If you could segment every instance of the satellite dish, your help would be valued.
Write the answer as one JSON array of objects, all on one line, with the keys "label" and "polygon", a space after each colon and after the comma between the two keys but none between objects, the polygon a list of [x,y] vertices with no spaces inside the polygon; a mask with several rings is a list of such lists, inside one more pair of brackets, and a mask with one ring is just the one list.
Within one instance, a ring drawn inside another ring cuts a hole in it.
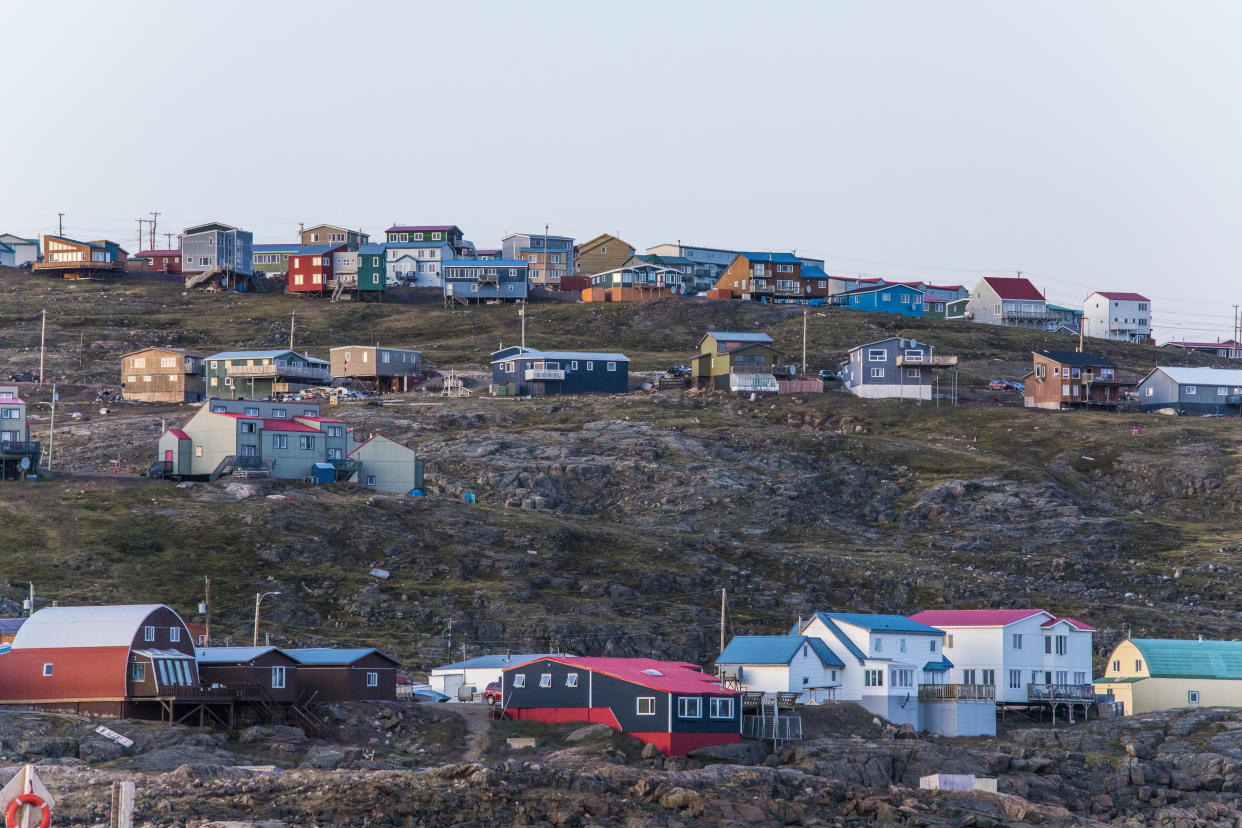
[{"label": "satellite dish", "polygon": [[22,470],[28,470],[31,464],[29,456],[23,456],[20,462],[20,466]]}]

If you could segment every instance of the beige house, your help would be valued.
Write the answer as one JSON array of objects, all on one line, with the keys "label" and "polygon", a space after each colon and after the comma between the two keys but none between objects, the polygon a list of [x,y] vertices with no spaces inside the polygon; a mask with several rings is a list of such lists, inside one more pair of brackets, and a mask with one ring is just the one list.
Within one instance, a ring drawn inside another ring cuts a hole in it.
[{"label": "beige house", "polygon": [[369,390],[380,392],[395,392],[408,391],[411,385],[421,376],[423,368],[420,351],[414,350],[364,346],[343,346],[330,349],[330,368],[332,377],[338,379],[356,379]]},{"label": "beige house", "polygon": [[205,398],[205,386],[203,356],[180,349],[152,347],[125,354],[121,361],[121,385],[125,399],[146,402],[196,402]]},{"label": "beige house", "polygon": [[369,235],[360,231],[324,224],[303,229],[300,236],[302,246],[309,246],[325,244],[337,245],[343,243],[347,245],[349,251],[357,251],[359,247],[369,243]]},{"label": "beige house", "polygon": [[590,240],[576,246],[575,270],[578,274],[588,276],[614,270],[625,265],[635,253],[635,249],[618,237],[610,234],[602,234]]},{"label": "beige house", "polygon": [[1125,715],[1176,708],[1221,706],[1242,707],[1242,641],[1154,639],[1126,639],[1115,648],[1108,660],[1104,677],[1093,681],[1097,693],[1112,693],[1116,701],[1122,703]]},{"label": "beige house", "polygon": [[380,491],[406,494],[423,487],[423,462],[417,459],[413,450],[377,434],[360,444],[347,457],[359,465],[360,469],[351,481]]}]

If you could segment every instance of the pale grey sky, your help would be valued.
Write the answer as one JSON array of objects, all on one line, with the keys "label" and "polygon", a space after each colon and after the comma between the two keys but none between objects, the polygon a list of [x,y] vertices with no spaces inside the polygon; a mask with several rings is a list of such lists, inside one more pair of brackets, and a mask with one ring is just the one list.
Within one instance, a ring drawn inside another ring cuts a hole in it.
[{"label": "pale grey sky", "polygon": [[616,231],[639,248],[667,240],[746,249],[793,249],[827,258],[830,273],[866,273],[971,285],[981,275],[1023,270],[1057,302],[1078,305],[1091,289],[1137,290],[1152,297],[1158,339],[1231,335],[1242,206],[1242,117],[1238,104],[1242,4],[1234,2],[926,2],[731,2],[352,2],[37,2],[2,0],[7,38],[0,60],[8,100],[0,194],[0,232],[52,232],[60,210],[70,235],[111,238],[133,247],[137,218],[159,209],[161,231],[216,218],[254,230],[257,242],[291,240],[299,221],[341,223],[378,233],[391,223],[456,223],[480,246],[494,246],[504,232],[543,229],[578,238]]}]

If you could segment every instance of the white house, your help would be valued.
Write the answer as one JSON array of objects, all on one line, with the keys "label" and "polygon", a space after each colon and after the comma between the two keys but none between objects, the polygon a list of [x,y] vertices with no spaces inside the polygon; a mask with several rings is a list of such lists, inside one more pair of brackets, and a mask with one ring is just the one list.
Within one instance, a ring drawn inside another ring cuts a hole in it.
[{"label": "white house", "polygon": [[5,243],[0,242],[0,266],[15,267],[14,254],[14,249]]},{"label": "white house", "polygon": [[1029,701],[1046,699],[1053,688],[1083,687],[1082,694],[1089,694],[1092,677],[1092,627],[1072,618],[1062,618],[1042,609],[972,609],[968,610],[927,610],[911,616],[912,620],[937,627],[945,632],[944,652],[954,665],[949,672],[950,683],[990,685],[996,687],[996,700],[1001,703],[1024,704]]},{"label": "white house", "polygon": [[1109,292],[1097,291],[1087,296],[1083,306],[1083,333],[1089,337],[1132,342],[1147,342],[1151,336],[1151,315],[1150,300],[1141,294],[1129,292]]},{"label": "white house", "polygon": [[1054,317],[1049,313],[1044,295],[1027,279],[1020,277],[983,277],[970,293],[965,312],[965,318],[971,321],[1006,326],[1045,329]]},{"label": "white house", "polygon": [[780,636],[735,636],[715,661],[719,674],[744,691],[769,693],[796,692],[801,703],[833,700],[846,664],[819,638],[797,635]]},{"label": "white house", "polygon": [[27,262],[37,262],[39,258],[39,243],[37,239],[25,238],[9,233],[0,234],[0,245],[12,249],[12,260],[5,259],[4,263],[10,266],[17,267]]},{"label": "white house", "polygon": [[463,687],[473,687],[475,693],[482,694],[489,684],[501,681],[503,670],[511,666],[551,657],[573,657],[569,654],[559,653],[529,654],[508,653],[482,656],[434,668],[430,673],[428,683],[433,690],[444,694],[455,700],[459,697],[458,691]]},{"label": "white house", "polygon": [[818,612],[808,621],[800,621],[792,632],[821,639],[843,662],[838,700],[859,702],[863,707],[895,724],[910,724],[919,728],[918,685],[941,683],[946,669],[941,650],[944,634],[941,630],[899,615]]},{"label": "white house", "polygon": [[443,288],[443,263],[456,257],[455,249],[446,242],[411,242],[407,243],[387,243],[386,248],[386,276],[407,282],[417,287],[434,287]]}]

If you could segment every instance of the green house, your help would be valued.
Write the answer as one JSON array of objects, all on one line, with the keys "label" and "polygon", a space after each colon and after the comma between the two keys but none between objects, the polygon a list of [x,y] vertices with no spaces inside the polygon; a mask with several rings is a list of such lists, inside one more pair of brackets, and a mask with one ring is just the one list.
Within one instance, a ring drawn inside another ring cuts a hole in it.
[{"label": "green house", "polygon": [[769,335],[761,333],[710,331],[700,341],[699,352],[691,361],[692,379],[695,387],[733,390],[739,382],[734,375],[746,375],[754,377],[770,376],[777,366],[779,356],[773,346],[773,340]]},{"label": "green house", "polygon": [[299,250],[300,245],[294,244],[255,244],[252,249],[252,267],[256,275],[260,273],[269,277],[276,276],[285,277],[288,271],[289,256]]},{"label": "green house", "polygon": [[386,244],[367,244],[359,248],[358,255],[357,290],[361,292],[382,293],[386,288],[387,281],[386,264]]},{"label": "green house", "polygon": [[223,352],[215,354],[204,359],[207,396],[231,399],[265,399],[280,393],[294,392],[308,386],[327,384],[331,378],[328,362],[287,350]]}]

